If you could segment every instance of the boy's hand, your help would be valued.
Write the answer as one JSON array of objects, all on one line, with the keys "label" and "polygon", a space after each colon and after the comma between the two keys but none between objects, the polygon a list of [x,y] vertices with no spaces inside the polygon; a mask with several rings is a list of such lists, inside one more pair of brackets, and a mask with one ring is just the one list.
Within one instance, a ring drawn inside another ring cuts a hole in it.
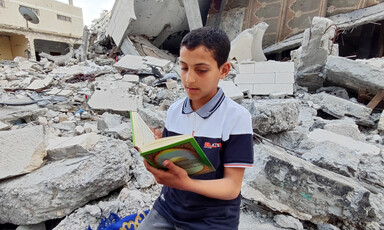
[{"label": "boy's hand", "polygon": [[183,190],[187,190],[189,182],[191,181],[191,178],[190,178],[185,170],[179,167],[169,160],[164,160],[163,164],[167,169],[168,170],[159,169],[155,168],[149,164],[146,160],[144,160],[144,164],[147,170],[152,173],[158,183],[161,184],[165,185],[169,187],[178,189]]},{"label": "boy's hand", "polygon": [[158,139],[162,137],[162,129],[158,128],[149,127],[154,134],[155,135],[155,139]]}]

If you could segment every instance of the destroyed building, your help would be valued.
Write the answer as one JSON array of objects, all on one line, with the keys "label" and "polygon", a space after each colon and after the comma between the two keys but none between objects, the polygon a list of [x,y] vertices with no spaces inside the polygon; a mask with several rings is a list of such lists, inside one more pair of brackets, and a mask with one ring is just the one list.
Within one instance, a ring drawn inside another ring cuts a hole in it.
[{"label": "destroyed building", "polygon": [[[180,77],[176,52],[166,48],[178,43],[187,30],[205,25],[215,25],[225,29],[231,37],[231,72],[220,85],[226,95],[243,106],[251,113],[254,136],[254,167],[246,170],[242,190],[242,205],[239,229],[245,229],[372,230],[384,230],[384,112],[384,81],[383,36],[384,4],[379,1],[230,1],[164,1],[129,1],[117,0],[110,14],[104,12],[86,37],[88,47],[85,60],[66,55],[57,56],[44,54],[37,60],[18,55],[0,64],[0,229],[97,229],[114,217],[113,221],[151,208],[161,189],[150,173],[146,171],[138,151],[133,147],[129,111],[136,110],[151,127],[163,127],[167,108],[176,100],[185,96]],[[170,10],[163,21],[150,14]],[[172,21],[172,14],[178,15],[177,21]]]},{"label": "destroyed building", "polygon": [[73,5],[73,1],[69,0],[68,4],[52,0],[18,1],[0,0],[0,60],[12,60],[17,56],[29,58],[36,60],[40,59],[39,53],[43,52],[52,55],[62,55],[67,54],[70,50],[78,48],[81,43],[81,37],[83,33],[83,22],[82,9]]}]

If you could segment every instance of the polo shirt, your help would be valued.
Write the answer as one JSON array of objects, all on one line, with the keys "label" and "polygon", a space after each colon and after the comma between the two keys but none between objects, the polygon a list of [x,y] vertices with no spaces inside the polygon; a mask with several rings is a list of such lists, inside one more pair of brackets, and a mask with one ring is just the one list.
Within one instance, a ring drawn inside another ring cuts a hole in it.
[{"label": "polo shirt", "polygon": [[[188,98],[181,99],[172,104],[168,111],[163,136],[171,136],[183,134],[193,134],[198,143],[205,153],[216,170],[212,172],[192,177],[196,179],[209,180],[223,178],[224,171],[224,167],[242,167],[240,168],[252,167],[253,163],[253,153],[252,124],[250,112],[226,96],[220,87],[214,97],[202,107],[194,112]],[[183,191],[163,186],[160,196],[155,202],[154,207],[160,214],[180,228],[185,229],[237,229],[239,222],[241,195],[232,200],[225,200],[215,199],[187,191]]]}]

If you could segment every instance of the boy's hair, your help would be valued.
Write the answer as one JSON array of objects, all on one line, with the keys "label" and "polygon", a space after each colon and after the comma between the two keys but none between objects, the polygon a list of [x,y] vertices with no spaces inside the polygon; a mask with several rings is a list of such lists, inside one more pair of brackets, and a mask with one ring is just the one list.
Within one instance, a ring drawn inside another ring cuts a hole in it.
[{"label": "boy's hair", "polygon": [[211,52],[213,57],[217,62],[219,69],[228,59],[230,48],[230,42],[228,37],[225,32],[220,29],[216,28],[208,27],[202,27],[197,29],[192,30],[183,38],[181,42],[180,47],[185,46],[187,49],[192,50],[196,48],[201,45],[206,47]]}]

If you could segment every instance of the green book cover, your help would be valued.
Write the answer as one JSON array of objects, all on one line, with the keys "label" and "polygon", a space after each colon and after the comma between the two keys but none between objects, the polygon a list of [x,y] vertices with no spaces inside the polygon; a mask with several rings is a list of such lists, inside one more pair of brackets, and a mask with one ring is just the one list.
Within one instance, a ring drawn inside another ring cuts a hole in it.
[{"label": "green book cover", "polygon": [[141,118],[137,112],[132,112],[131,110],[130,115],[132,130],[133,144],[140,149],[140,153],[153,167],[166,169],[161,163],[166,159],[170,160],[181,168],[185,169],[190,176],[195,176],[214,171],[216,171],[205,154],[195,139],[192,135],[180,135],[161,138],[156,140],[153,133]]}]

